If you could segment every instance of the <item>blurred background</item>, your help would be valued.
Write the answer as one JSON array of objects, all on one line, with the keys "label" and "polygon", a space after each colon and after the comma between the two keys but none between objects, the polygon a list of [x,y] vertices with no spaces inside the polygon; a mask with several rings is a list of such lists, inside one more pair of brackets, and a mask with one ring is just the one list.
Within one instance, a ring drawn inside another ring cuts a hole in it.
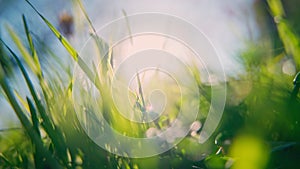
[{"label": "blurred background", "polygon": [[[298,168],[300,156],[300,109],[299,94],[300,75],[296,76],[300,69],[300,46],[299,37],[300,31],[299,12],[300,1],[294,0],[285,1],[275,0],[231,0],[225,1],[217,0],[165,1],[116,1],[91,0],[82,2],[89,19],[97,30],[114,20],[127,15],[148,12],[164,13],[180,17],[195,26],[204,33],[215,47],[223,65],[226,76],[227,93],[225,108],[221,122],[212,137],[204,144],[198,144],[197,135],[201,130],[201,124],[205,121],[205,117],[198,117],[191,127],[191,133],[175,147],[167,152],[153,157],[141,159],[134,159],[116,156],[105,151],[98,147],[87,137],[79,126],[74,115],[66,115],[70,112],[74,112],[72,98],[62,94],[69,89],[72,84],[72,74],[75,62],[61,43],[35,11],[23,0],[0,1],[0,37],[19,57],[24,54],[8,30],[10,26],[30,52],[30,47],[27,43],[27,33],[24,29],[22,15],[26,16],[26,19],[45,79],[49,97],[48,101],[40,78],[31,69],[30,65],[25,66],[28,71],[36,91],[53,123],[63,135],[63,141],[54,141],[61,136],[52,135],[43,124],[44,119],[42,115],[38,117],[42,143],[51,154],[51,159],[44,151],[40,156],[45,166],[38,163],[36,145],[28,131],[23,129],[19,119],[15,112],[14,106],[8,98],[3,86],[0,93],[0,167],[9,168],[54,167],[48,164],[52,158],[63,168],[206,168],[234,168],[238,169],[289,168]],[[43,16],[68,40],[75,50],[80,51],[93,31],[78,1],[62,0],[49,1],[45,0],[37,1],[30,1]],[[23,75],[8,49],[2,43],[0,61],[9,85],[19,99],[19,104],[23,106],[24,113],[29,120],[32,116],[31,111],[25,97],[31,98],[31,93],[27,86]],[[208,96],[199,99],[202,105],[198,111],[206,112],[210,105],[210,84],[203,84],[199,81],[199,89],[203,90]],[[121,119],[111,123],[119,123],[119,129],[125,132],[131,129]],[[140,129],[132,128],[133,131],[147,135],[151,131]],[[159,124],[162,129],[165,121],[160,118]],[[77,138],[87,139],[87,141],[73,141]],[[65,119],[66,117],[73,120],[70,124]],[[22,63],[27,64],[26,59],[22,59]]]}]

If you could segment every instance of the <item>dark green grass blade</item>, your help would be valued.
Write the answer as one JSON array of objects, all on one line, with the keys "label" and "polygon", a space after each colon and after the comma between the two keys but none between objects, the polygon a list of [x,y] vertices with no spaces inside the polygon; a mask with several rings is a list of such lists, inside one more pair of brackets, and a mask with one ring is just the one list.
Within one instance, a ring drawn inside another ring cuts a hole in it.
[{"label": "dark green grass blade", "polygon": [[5,167],[5,165],[8,166],[13,166],[13,164],[11,164],[9,160],[2,154],[0,154],[0,164],[4,165]]},{"label": "dark green grass blade", "polygon": [[41,140],[36,132],[32,129],[33,127],[29,120],[24,113],[19,105],[15,96],[12,91],[8,82],[6,78],[3,70],[1,64],[0,67],[0,83],[2,87],[2,88],[6,95],[11,105],[20,121],[22,125],[33,142],[36,147],[37,150],[40,151],[46,159],[45,164],[47,160],[47,164],[52,168],[60,168],[59,164],[57,162],[50,154],[45,148]]},{"label": "dark green grass blade", "polygon": [[298,72],[295,77],[293,81],[294,87],[291,95],[292,99],[296,99],[299,92],[300,86],[300,72]]},{"label": "dark green grass blade", "polygon": [[[67,152],[67,148],[64,137],[61,130],[55,126],[51,117],[47,116],[45,109],[39,101],[37,105],[38,109],[40,106],[40,113],[44,122],[44,117],[46,120],[45,124],[42,124],[52,141],[55,146],[56,152],[64,164],[67,166],[69,165]],[[79,64],[80,65],[85,65],[85,63],[79,58],[77,53],[75,50],[59,32],[49,21],[44,18],[34,7],[34,9],[39,15],[55,35],[60,41],[66,49],[71,55]],[[36,64],[40,65],[39,62],[32,40],[27,24],[25,16],[23,16],[23,19],[25,30],[31,51],[35,60]],[[45,90],[46,89],[46,85],[43,78],[42,73],[38,75],[40,82],[41,87],[42,87],[47,104],[49,105],[49,104],[47,93]],[[27,2],[31,5],[28,1]],[[90,76],[92,77],[91,73]],[[48,107],[45,108],[49,108],[49,106]]]},{"label": "dark green grass blade", "polygon": [[30,92],[36,104],[37,108],[39,111],[45,125],[45,129],[48,130],[54,130],[53,127],[54,129],[53,125],[50,120],[46,114],[44,107],[41,103],[34,88],[32,81],[31,81],[27,72],[20,59],[19,58],[12,50],[7,44],[0,39],[2,43],[9,51],[12,55],[15,60],[16,60],[17,64],[21,71],[26,82]]},{"label": "dark green grass blade", "polygon": [[32,124],[33,124],[33,127],[36,131],[39,137],[40,137],[39,122],[37,115],[36,110],[31,100],[27,97],[26,96],[26,100],[27,100],[30,111]]},{"label": "dark green grass blade", "polygon": [[40,114],[43,121],[41,124],[53,142],[56,146],[58,153],[64,162],[65,163],[67,163],[66,146],[65,146],[63,137],[60,131],[61,130],[56,129],[55,126],[46,113],[45,109],[40,100],[38,99],[37,94],[33,86],[33,84],[29,77],[29,76],[23,65],[17,55],[0,39],[1,41],[6,47],[13,56],[17,63],[17,64],[21,70],[22,73],[24,77],[28,87],[35,102]]},{"label": "dark green grass blade", "polygon": [[12,62],[11,62],[9,57],[4,49],[3,45],[1,43],[0,45],[0,63],[2,66],[4,70],[4,72],[8,75],[10,75],[11,74],[13,70],[13,66]]},{"label": "dark green grass blade", "polygon": [[30,130],[31,128],[31,124],[30,122],[19,105],[16,98],[11,89],[5,77],[4,71],[3,70],[1,65],[0,70],[0,81],[1,85],[11,104],[16,113],[22,124],[26,130]]}]

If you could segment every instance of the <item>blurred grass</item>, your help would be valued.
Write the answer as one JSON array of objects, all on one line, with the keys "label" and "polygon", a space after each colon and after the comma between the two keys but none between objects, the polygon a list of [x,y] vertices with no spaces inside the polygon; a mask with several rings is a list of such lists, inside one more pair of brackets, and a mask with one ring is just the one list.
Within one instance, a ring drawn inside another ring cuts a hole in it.
[{"label": "blurred grass", "polygon": [[[269,8],[277,25],[279,36],[284,46],[285,52],[277,56],[273,56],[263,45],[250,43],[248,49],[240,53],[240,60],[245,69],[245,73],[239,74],[238,78],[229,77],[228,84],[229,93],[222,121],[215,135],[204,145],[200,145],[195,137],[189,135],[174,148],[162,154],[149,158],[135,159],[116,156],[98,147],[87,135],[77,119],[73,105],[74,101],[72,94],[73,80],[70,76],[66,83],[62,83],[60,78],[48,80],[44,77],[43,72],[51,68],[41,67],[38,53],[32,40],[32,33],[24,15],[23,21],[27,42],[22,42],[20,36],[8,25],[7,31],[20,52],[21,56],[17,56],[16,52],[1,40],[0,79],[1,86],[7,100],[11,105],[21,122],[23,129],[1,132],[0,137],[0,168],[7,168],[135,168],[242,168],[262,169],[267,168],[297,168],[299,156],[300,126],[300,118],[299,83],[293,83],[294,76],[288,75],[282,72],[282,62],[286,59],[292,59],[296,70],[300,72],[300,50],[298,34],[293,32],[285,15],[284,8],[279,0],[268,0]],[[136,137],[143,137],[147,128],[131,123],[119,114],[117,110],[113,105],[109,85],[109,73],[103,73],[103,71],[109,71],[111,57],[107,57],[102,63],[102,73],[98,73],[95,65],[91,70],[67,40],[30,2],[26,0],[41,18],[84,72],[100,91],[102,95],[101,103],[105,119],[119,132]],[[10,84],[8,77],[10,72],[15,72],[11,65],[12,61],[16,63],[22,74],[30,93],[26,98],[21,98]],[[209,94],[199,98],[201,112],[206,112],[209,108]],[[195,70],[195,76],[198,81],[199,89],[205,93],[209,93],[209,87],[201,83],[199,75]],[[145,109],[140,82],[139,84],[140,91],[137,95],[141,113]],[[86,99],[86,110],[93,109],[93,101],[82,92],[82,97]],[[104,46],[98,37],[94,35],[95,41],[99,50],[100,56]],[[29,76],[32,72],[38,80],[39,90],[34,87],[33,81]],[[89,24],[93,28],[92,24],[86,12],[82,3],[78,1],[81,8]],[[158,124],[162,127],[166,124],[162,117]],[[202,122],[205,120],[205,115],[199,115],[198,120]],[[175,105],[173,111],[178,110]],[[69,72],[65,67],[64,71]]]}]

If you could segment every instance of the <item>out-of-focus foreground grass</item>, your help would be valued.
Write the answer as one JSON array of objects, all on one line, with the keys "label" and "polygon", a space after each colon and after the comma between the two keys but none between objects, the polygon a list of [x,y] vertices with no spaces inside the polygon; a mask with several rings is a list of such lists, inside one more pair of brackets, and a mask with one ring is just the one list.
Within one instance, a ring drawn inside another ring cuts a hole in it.
[{"label": "out-of-focus foreground grass", "polygon": [[[300,159],[300,102],[299,97],[300,75],[296,76],[296,72],[300,70],[300,47],[299,38],[290,25],[289,19],[285,15],[284,8],[279,0],[269,0],[267,4],[271,14],[275,21],[280,43],[284,49],[280,53],[269,50],[268,44],[263,41],[259,44],[249,43],[248,49],[240,53],[239,59],[246,71],[235,77],[228,77],[227,85],[228,93],[223,118],[215,134],[203,145],[199,143],[192,133],[185,138],[174,148],[162,154],[152,157],[139,159],[120,157],[110,153],[100,148],[88,137],[77,119],[73,105],[74,99],[72,93],[73,78],[69,68],[61,64],[57,64],[57,70],[66,72],[68,79],[63,80],[58,77],[49,79],[44,78],[45,72],[60,74],[51,67],[42,67],[39,60],[39,54],[35,49],[42,43],[34,43],[31,29],[23,15],[25,35],[19,35],[8,25],[6,30],[20,52],[16,52],[1,39],[1,51],[0,81],[2,88],[1,93],[11,105],[22,125],[22,129],[1,131],[0,138],[0,168],[7,168],[147,168],[222,168],[245,169],[282,168],[298,168],[298,159]],[[126,134],[134,133],[134,137],[143,137],[149,127],[156,127],[163,128],[166,122],[164,118],[160,118],[158,122],[149,126],[140,126],[129,122],[119,115],[113,104],[109,88],[111,66],[109,61],[102,62],[102,73],[98,73],[96,68],[89,68],[75,50],[57,29],[33,7],[36,12],[90,79],[95,79],[95,85],[102,94],[102,107],[105,119],[117,130]],[[20,70],[30,92],[26,98],[21,97],[11,84],[8,77],[16,69]],[[209,94],[200,97],[201,106],[200,112],[206,112],[209,107]],[[209,88],[198,79],[199,88],[205,93],[210,93]],[[88,111],[93,102],[86,97],[86,107],[82,109]],[[137,111],[143,111],[145,108],[139,99],[137,102],[140,106]],[[59,54],[54,51],[50,51],[55,59]],[[199,116],[197,120],[201,122],[205,120],[204,116]],[[95,42],[98,46],[101,42],[95,36]],[[176,106],[168,109],[177,112]],[[26,37],[27,41],[22,41],[20,36]],[[21,53],[20,57],[15,53]],[[17,68],[11,68],[15,64]],[[195,78],[199,74],[195,72]],[[81,96],[85,98],[83,91]]]}]

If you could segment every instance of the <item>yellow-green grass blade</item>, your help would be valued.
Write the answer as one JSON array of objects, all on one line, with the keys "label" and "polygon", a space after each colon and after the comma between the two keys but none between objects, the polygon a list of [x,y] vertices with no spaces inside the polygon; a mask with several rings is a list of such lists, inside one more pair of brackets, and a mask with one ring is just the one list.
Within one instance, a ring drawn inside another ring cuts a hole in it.
[{"label": "yellow-green grass blade", "polygon": [[51,50],[48,44],[46,44],[46,42],[41,39],[38,35],[34,34],[34,32],[31,32],[31,36],[35,39],[41,48],[43,52],[43,53],[48,54],[53,58],[54,58],[55,62],[62,68],[65,70],[66,69],[63,63],[60,58],[56,53],[55,55],[55,52]]},{"label": "yellow-green grass blade", "polygon": [[26,83],[33,98],[39,111],[45,125],[45,130],[54,130],[53,124],[52,124],[45,111],[45,109],[43,105],[42,105],[34,88],[32,81],[31,81],[27,72],[20,59],[19,58],[5,42],[0,39],[0,40],[2,43],[8,50],[12,55],[21,71],[23,76],[25,79]]},{"label": "yellow-green grass blade", "polygon": [[15,32],[10,26],[6,25],[6,29],[7,28],[9,34],[19,50],[23,57],[25,61],[33,72],[38,75],[39,74],[41,74],[41,70],[40,67],[37,66],[34,60],[25,47],[22,43],[21,39],[19,37]]},{"label": "yellow-green grass blade", "polygon": [[100,57],[99,57],[101,61],[100,60],[101,66],[102,76],[105,77],[106,77],[109,70],[112,70],[112,64],[111,49],[109,49],[109,45],[102,39],[97,35],[93,35],[93,33],[91,36],[95,42],[99,53]]},{"label": "yellow-green grass blade", "polygon": [[26,100],[24,100],[16,90],[14,90],[14,94],[15,94],[17,99],[24,109],[28,112],[30,111],[29,108],[28,104],[27,104]]},{"label": "yellow-green grass blade", "polygon": [[31,54],[33,58],[35,63],[39,70],[41,70],[40,62],[39,62],[36,50],[35,49],[32,39],[32,37],[29,31],[28,25],[26,19],[24,15],[22,15],[23,23],[26,35],[29,45],[31,52]]},{"label": "yellow-green grass blade", "polygon": [[[48,133],[50,137],[54,144],[58,154],[61,158],[63,163],[68,164],[67,149],[63,135],[61,131],[56,127],[51,118],[52,117],[46,116],[48,118],[49,124],[53,126],[54,127],[49,129],[51,130],[48,130]],[[25,16],[23,14],[23,21],[25,30],[29,43],[29,44],[31,47],[31,51],[35,60],[37,65],[41,65],[39,63],[38,57],[34,48],[34,46],[32,40],[27,24]],[[48,89],[44,80],[40,74],[39,78],[41,87],[42,87],[45,96],[47,95],[46,90]],[[46,112],[45,111],[42,113],[46,115]],[[47,125],[46,123],[45,125]]]},{"label": "yellow-green grass blade", "polygon": [[78,53],[76,51],[72,46],[60,32],[45,18],[31,3],[27,0],[25,0],[32,8],[41,18],[46,24],[50,29],[63,45],[65,48],[71,55],[76,62],[78,58]]},{"label": "yellow-green grass blade", "polygon": [[36,149],[42,153],[46,158],[47,164],[53,168],[61,168],[57,162],[46,149],[43,144],[37,133],[32,129],[33,127],[29,120],[24,113],[21,108],[17,101],[17,100],[10,87],[10,85],[7,80],[4,73],[2,66],[1,64],[0,66],[0,83],[4,92],[6,95],[11,105],[20,121],[22,125],[33,142],[36,147]]},{"label": "yellow-green grass blade", "polygon": [[293,31],[285,17],[285,14],[283,6],[281,2],[281,0],[267,0],[271,13],[273,16],[277,25],[278,33],[280,38],[284,45],[286,53],[292,56],[296,64],[297,70],[300,70],[300,45],[299,38]]},{"label": "yellow-green grass blade", "polygon": [[[53,33],[65,48],[68,52],[78,64],[80,67],[86,74],[91,81],[94,82],[95,75],[94,74],[88,66],[79,55],[75,49],[72,46],[60,32],[44,17],[28,0],[25,0],[31,7],[41,18],[46,24],[48,27]],[[99,83],[98,85],[96,82],[95,86],[99,89],[100,89]]]},{"label": "yellow-green grass blade", "polygon": [[35,100],[36,106],[38,109],[42,119],[42,123],[41,124],[55,145],[57,149],[58,153],[62,159],[64,163],[67,163],[66,158],[67,160],[66,151],[66,147],[62,134],[60,130],[56,128],[53,122],[49,117],[47,114],[45,109],[40,100],[38,99],[37,94],[33,86],[33,84],[29,77],[29,76],[20,60],[16,54],[1,40],[1,41],[6,47],[13,56],[17,63],[17,64],[21,70],[22,73],[24,77],[28,87],[32,95],[34,100]]},{"label": "yellow-green grass blade", "polygon": [[93,32],[93,34],[97,36],[96,30],[93,25],[90,18],[89,17],[81,0],[77,0],[77,2],[80,8],[83,13],[85,18],[87,19],[88,23],[91,28]]},{"label": "yellow-green grass blade", "polygon": [[110,50],[109,52],[109,47],[107,43],[99,37],[94,26],[93,26],[92,22],[87,13],[83,4],[81,0],[77,0],[77,2],[80,8],[84,15],[84,16],[88,22],[89,25],[93,32],[91,35],[94,40],[96,44],[100,55],[102,70],[102,75],[104,75],[106,76],[107,71],[111,69],[112,65],[112,58]]}]

